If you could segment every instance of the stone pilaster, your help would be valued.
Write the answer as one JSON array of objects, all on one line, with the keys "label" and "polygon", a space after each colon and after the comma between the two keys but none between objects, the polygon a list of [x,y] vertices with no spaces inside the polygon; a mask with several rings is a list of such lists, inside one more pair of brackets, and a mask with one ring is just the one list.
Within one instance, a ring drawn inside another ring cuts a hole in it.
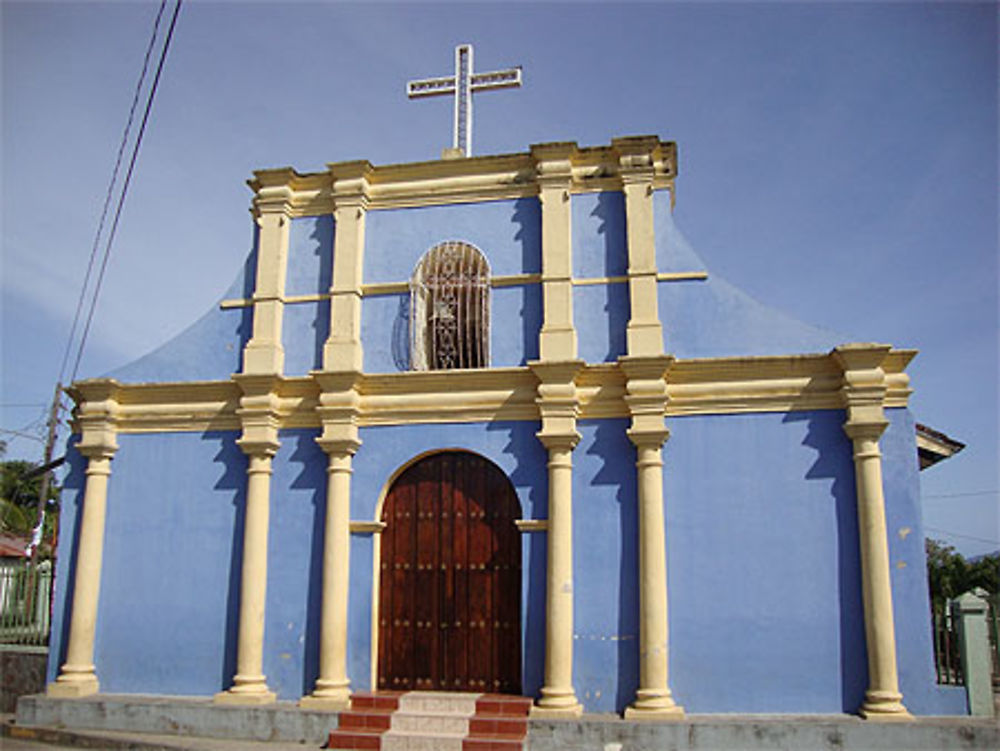
[{"label": "stone pilaster", "polygon": [[663,419],[668,398],[665,376],[674,360],[670,356],[619,357],[619,364],[626,377],[626,402],[631,415],[631,426],[628,434],[637,451],[639,583],[639,684],[635,700],[625,713],[628,719],[667,719],[684,717],[683,709],[674,702],[668,683],[669,642],[668,629],[668,601],[664,512],[662,446],[669,436]]},{"label": "stone pilaster", "polygon": [[234,377],[244,394],[237,412],[243,426],[243,433],[237,444],[248,457],[248,476],[244,524],[237,653],[237,671],[230,689],[215,695],[214,702],[228,704],[265,704],[276,701],[276,694],[268,688],[263,671],[263,655],[267,573],[267,550],[269,523],[269,502],[272,460],[278,449],[278,398],[276,390],[281,378],[274,376],[238,376]]},{"label": "stone pilaster", "polygon": [[544,361],[568,361],[576,358],[577,348],[576,332],[573,319],[572,257],[572,224],[570,190],[572,185],[572,159],[577,151],[576,143],[554,143],[532,146],[532,156],[535,160],[541,210],[542,236],[542,261],[543,321],[539,341],[540,359]]},{"label": "stone pilaster", "polygon": [[548,479],[549,487],[547,541],[546,616],[546,644],[543,686],[540,697],[531,712],[536,716],[580,716],[582,707],[576,697],[572,677],[573,653],[573,597],[572,482],[572,452],[581,437],[575,428],[578,406],[574,376],[583,365],[582,361],[571,360],[560,362],[533,362],[528,365],[539,379],[537,404],[541,415],[542,427],[537,436],[548,452]]},{"label": "stone pilaster", "polygon": [[368,176],[373,168],[368,162],[359,161],[327,165],[332,176],[335,225],[333,276],[331,285],[330,334],[324,347],[323,366],[325,371],[362,371],[363,356],[360,332],[365,232],[365,221],[368,203]]},{"label": "stone pilaster", "polygon": [[356,388],[359,372],[317,372],[312,374],[321,386],[319,413],[323,426],[323,433],[316,441],[329,456],[326,515],[324,538],[319,674],[313,693],[301,699],[300,705],[306,708],[338,711],[350,705],[350,685],[347,673],[347,637],[349,589],[350,507],[352,458],[360,446],[357,427],[357,419],[360,403]]},{"label": "stone pilaster", "polygon": [[284,352],[282,340],[283,311],[289,240],[291,202],[293,193],[288,183],[294,173],[288,169],[257,172],[251,184],[256,192],[253,211],[258,230],[256,278],[253,296],[253,323],[252,336],[244,349],[242,373],[250,374],[282,374],[284,364]]},{"label": "stone pilaster", "polygon": [[884,405],[887,387],[885,373],[881,366],[890,350],[889,345],[871,344],[851,344],[835,348],[832,355],[843,371],[842,399],[846,410],[845,431],[853,443],[861,559],[862,590],[869,675],[868,687],[859,714],[866,719],[887,720],[911,720],[911,716],[902,703],[902,695],[899,690],[885,507],[879,439],[888,425],[884,415]]},{"label": "stone pilaster", "polygon": [[628,270],[630,317],[627,327],[627,351],[630,356],[655,356],[663,353],[663,335],[658,313],[657,278],[653,200],[654,180],[656,173],[656,151],[661,143],[654,137],[613,139],[612,145],[619,154],[619,167],[625,201],[625,209],[627,224]]},{"label": "stone pilaster", "polygon": [[48,684],[46,693],[50,696],[62,698],[79,698],[99,693],[99,684],[94,663],[94,646],[102,566],[108,484],[111,471],[111,461],[118,447],[116,439],[116,424],[118,409],[116,397],[118,383],[109,378],[78,383],[71,392],[77,403],[76,422],[82,436],[75,449],[88,459],[87,464],[82,516],[76,555],[69,637],[65,661],[55,682]]}]

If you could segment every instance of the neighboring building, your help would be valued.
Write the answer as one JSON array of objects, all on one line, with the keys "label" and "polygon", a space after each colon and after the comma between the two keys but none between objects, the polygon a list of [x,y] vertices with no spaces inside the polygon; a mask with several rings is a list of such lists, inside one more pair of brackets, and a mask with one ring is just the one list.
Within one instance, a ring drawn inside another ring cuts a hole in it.
[{"label": "neighboring building", "polygon": [[351,690],[436,688],[527,694],[541,715],[618,711],[644,716],[715,712],[855,713],[884,718],[964,712],[964,693],[935,686],[909,380],[904,370],[916,352],[880,344],[848,344],[761,305],[706,270],[672,221],[676,147],[655,137],[629,137],[593,149],[562,142],[534,146],[526,153],[378,167],[363,161],[338,163],[310,175],[283,168],[254,173],[254,248],[225,300],[184,333],[111,377],[75,383],[76,426],[62,498],[63,516],[49,694],[72,697],[96,692],[215,696],[220,703],[265,703],[280,698],[333,709],[344,705]]},{"label": "neighboring building", "polygon": [[965,444],[954,439],[941,432],[937,431],[917,422],[916,427],[916,438],[920,470],[923,470],[955,455],[965,448]]}]

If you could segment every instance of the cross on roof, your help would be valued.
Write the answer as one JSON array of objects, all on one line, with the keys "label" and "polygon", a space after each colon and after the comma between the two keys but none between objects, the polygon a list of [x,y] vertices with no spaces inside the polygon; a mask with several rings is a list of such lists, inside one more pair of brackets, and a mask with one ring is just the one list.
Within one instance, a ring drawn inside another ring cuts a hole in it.
[{"label": "cross on roof", "polygon": [[417,98],[455,94],[454,115],[453,148],[459,151],[466,157],[471,156],[472,96],[474,92],[496,89],[520,87],[522,82],[522,70],[518,67],[484,73],[473,73],[473,48],[471,44],[462,44],[455,48],[455,74],[451,76],[415,80],[407,83],[407,93],[409,98]]}]

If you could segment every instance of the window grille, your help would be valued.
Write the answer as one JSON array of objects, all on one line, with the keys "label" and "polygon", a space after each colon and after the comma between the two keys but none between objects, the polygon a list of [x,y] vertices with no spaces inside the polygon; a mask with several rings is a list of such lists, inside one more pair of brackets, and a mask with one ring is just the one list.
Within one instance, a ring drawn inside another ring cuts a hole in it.
[{"label": "window grille", "polygon": [[427,252],[416,267],[410,285],[411,369],[426,370],[489,367],[489,340],[490,272],[485,256],[471,244],[457,241],[449,241],[437,245]]}]

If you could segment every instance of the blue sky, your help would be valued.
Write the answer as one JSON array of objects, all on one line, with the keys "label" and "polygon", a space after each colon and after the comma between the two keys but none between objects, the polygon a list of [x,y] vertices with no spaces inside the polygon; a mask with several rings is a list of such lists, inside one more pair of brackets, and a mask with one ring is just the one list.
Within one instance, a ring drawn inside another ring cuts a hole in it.
[{"label": "blue sky", "polygon": [[[216,302],[234,276],[252,241],[246,180],[256,168],[291,165],[301,172],[322,170],[327,162],[364,158],[376,164],[435,159],[452,137],[449,99],[406,100],[406,80],[451,73],[454,45],[472,42],[478,70],[523,65],[524,88],[476,96],[473,150],[476,154],[522,152],[532,143],[568,140],[599,146],[620,135],[655,134],[679,144],[676,220],[709,268],[762,301],[853,341],[880,341],[922,352],[910,367],[915,418],[968,444],[964,453],[922,474],[927,531],[971,555],[998,548],[998,236],[997,5],[993,3],[478,3],[184,2],[79,375],[94,377],[136,358],[178,332]],[[1,3],[2,16],[2,366],[0,427],[36,435],[56,378],[110,173],[158,3]],[[41,443],[7,434],[8,456],[40,458]]]}]

